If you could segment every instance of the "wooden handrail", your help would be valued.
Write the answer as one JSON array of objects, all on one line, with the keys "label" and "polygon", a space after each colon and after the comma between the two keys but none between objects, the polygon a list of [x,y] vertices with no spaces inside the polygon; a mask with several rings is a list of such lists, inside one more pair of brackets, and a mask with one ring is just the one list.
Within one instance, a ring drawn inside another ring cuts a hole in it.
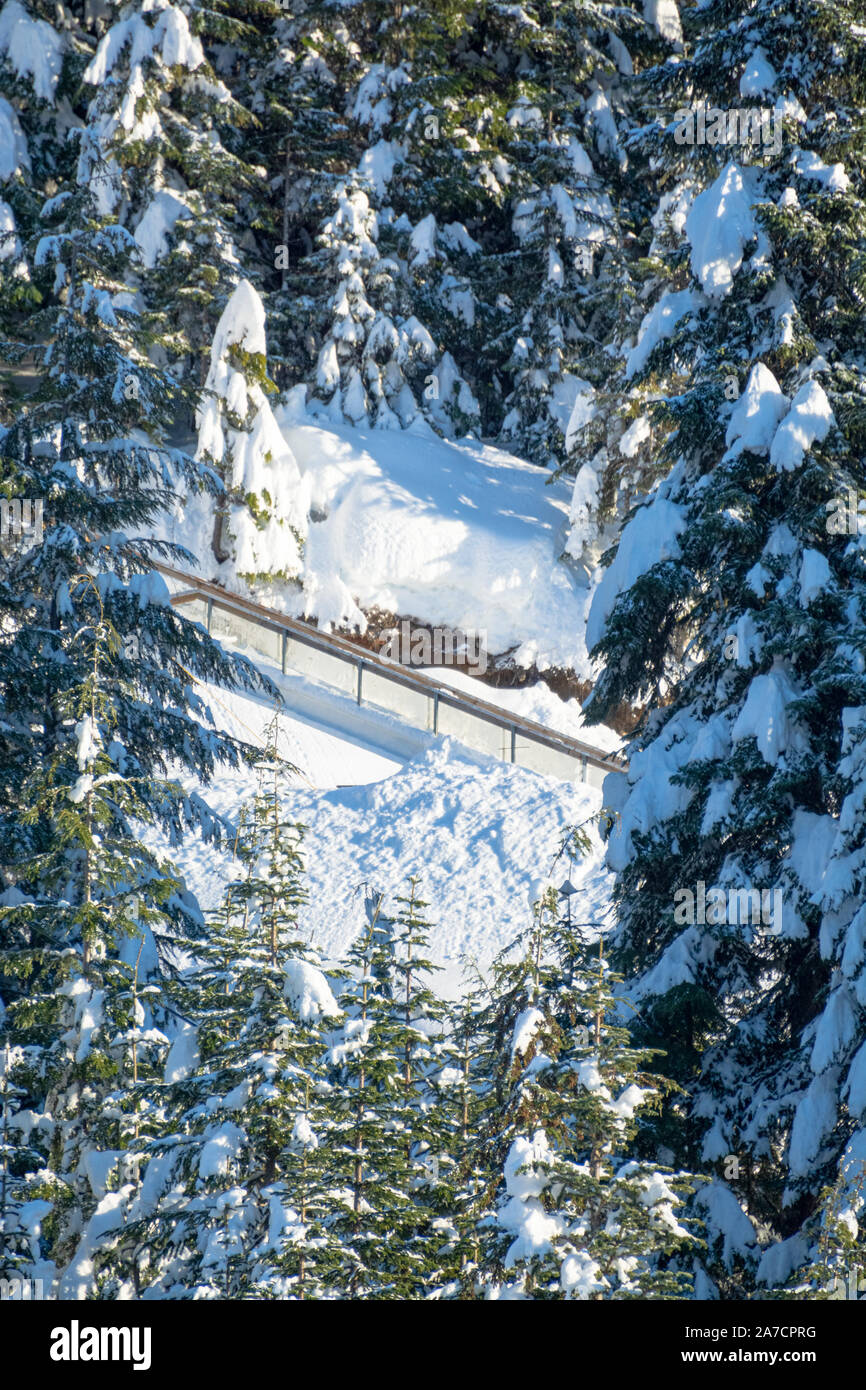
[{"label": "wooden handrail", "polygon": [[254,601],[232,593],[217,584],[160,562],[155,562],[155,567],[164,575],[185,585],[180,593],[172,595],[172,604],[179,606],[199,599],[227,612],[234,612],[269,630],[290,636],[303,644],[376,673],[386,679],[437,699],[439,703],[459,710],[463,709],[490,723],[572,756],[607,771],[622,771],[626,766],[625,760],[613,755],[606,755],[590,745],[518,715],[512,715],[491,703],[461,692],[424,674],[390,661],[340,636],[324,633],[299,620],[291,618]]}]

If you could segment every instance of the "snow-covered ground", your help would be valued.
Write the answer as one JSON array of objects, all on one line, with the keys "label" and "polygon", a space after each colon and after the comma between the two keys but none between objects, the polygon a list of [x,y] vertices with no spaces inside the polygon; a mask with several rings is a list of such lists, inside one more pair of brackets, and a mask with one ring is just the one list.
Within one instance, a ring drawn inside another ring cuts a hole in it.
[{"label": "snow-covered ground", "polygon": [[[288,794],[287,814],[305,823],[309,900],[301,925],[327,959],[340,956],[364,921],[364,885],[398,895],[415,874],[430,905],[433,959],[444,969],[439,988],[455,995],[471,959],[482,967],[530,921],[530,887],[551,873],[558,884],[569,875],[580,893],[571,903],[580,920],[602,923],[608,909],[609,881],[597,835],[591,856],[573,870],[556,857],[568,827],[593,819],[601,809],[601,793],[592,787],[561,782],[480,755],[369,709],[298,676],[283,678],[255,653],[249,653],[285,690],[287,709],[282,718],[281,751],[300,771]],[[363,611],[380,608],[439,625],[482,634],[490,654],[514,651],[520,664],[568,668],[585,680],[592,674],[584,639],[589,592],[562,560],[571,488],[508,454],[474,440],[444,441],[428,430],[380,431],[353,428],[304,411],[297,391],[274,414],[297,466],[310,519],[299,584],[258,582],[255,597],[290,614],[315,617],[321,626],[365,627]],[[620,745],[613,731],[584,728],[578,701],[562,701],[546,686],[496,690],[444,666],[430,672],[453,686],[608,751]],[[230,563],[217,567],[210,550],[214,516],[208,499],[190,498],[167,523],[166,534],[202,557],[200,572],[233,588],[245,589]],[[229,855],[190,839],[175,858],[203,907],[213,907],[236,869]],[[272,708],[263,700],[209,691],[218,720],[240,737],[261,745]],[[233,819],[254,788],[253,774],[222,774],[206,794],[215,807]],[[278,574],[286,557],[274,552],[265,568]]]},{"label": "snow-covered ground", "polygon": [[548,484],[548,474],[493,447],[466,440],[451,442],[410,432],[376,432],[295,421],[287,409],[282,414],[283,432],[311,485],[312,510],[325,518],[310,526],[304,567],[308,609],[322,621],[345,621],[349,614],[338,611],[346,590],[364,610],[374,606],[419,616],[429,623],[485,633],[487,651],[498,654],[514,647],[518,664],[567,667],[586,678],[590,669],[583,638],[587,592],[562,560],[571,489],[565,484]]},{"label": "snow-covered ground", "polygon": [[[481,633],[491,655],[513,650],[519,665],[569,668],[582,680],[593,674],[584,640],[589,591],[563,560],[572,486],[503,451],[467,438],[454,442],[436,437],[427,427],[396,432],[357,429],[310,416],[291,392],[289,402],[275,411],[282,434],[298,464],[311,515],[299,588],[259,586],[257,597],[292,614],[317,618],[320,626],[364,627],[363,611],[376,607],[421,619],[429,624]],[[209,500],[191,498],[167,524],[166,533],[202,557],[201,574],[241,588],[230,562],[218,567],[209,552],[214,520]],[[272,573],[285,569],[287,557],[277,552],[268,558]]]},{"label": "snow-covered ground", "polygon": [[[589,786],[563,783],[477,755],[447,740],[437,740],[406,762],[386,748],[388,719],[379,747],[338,735],[333,728],[286,714],[281,717],[280,751],[303,772],[287,790],[286,813],[308,825],[305,847],[310,901],[301,918],[304,931],[327,958],[339,957],[364,921],[363,890],[365,883],[390,895],[403,891],[408,875],[418,875],[433,924],[432,957],[443,969],[436,986],[449,996],[459,992],[465,964],[474,959],[482,967],[529,922],[531,885],[549,874],[567,828],[597,815],[602,795]],[[204,908],[216,906],[223,886],[239,869],[229,855],[190,837],[173,858]],[[571,902],[578,919],[602,923],[608,906],[609,876],[603,866],[601,844],[593,829],[593,853],[572,870],[560,859],[552,876],[557,885],[569,875],[580,893]],[[222,725],[247,741],[261,743],[272,712],[267,702],[208,688],[214,714]],[[246,771],[219,775],[206,793],[211,805],[233,818],[254,789],[254,775]]]}]

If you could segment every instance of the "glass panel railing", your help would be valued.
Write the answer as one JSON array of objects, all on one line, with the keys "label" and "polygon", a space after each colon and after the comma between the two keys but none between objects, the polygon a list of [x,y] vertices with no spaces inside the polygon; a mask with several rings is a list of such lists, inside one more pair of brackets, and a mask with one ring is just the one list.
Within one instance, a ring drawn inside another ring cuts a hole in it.
[{"label": "glass panel railing", "polygon": [[[432,730],[435,722],[439,735],[452,737],[479,751],[510,762],[512,754],[512,729],[508,723],[499,724],[480,716],[475,710],[457,707],[430,691],[417,689],[395,680],[388,669],[376,670],[365,664],[361,682],[361,705],[388,712],[416,728]],[[567,781],[584,781],[593,788],[602,789],[608,770],[594,765],[577,750],[558,748],[536,740],[518,729],[514,743],[516,765]],[[332,653],[285,635],[285,669],[357,699],[359,663],[349,654]],[[210,612],[211,634],[219,640],[263,656],[279,668],[283,662],[284,634],[241,613],[219,609],[214,603]],[[179,610],[190,620],[207,626],[209,605],[206,598],[187,601]]]},{"label": "glass panel railing", "polygon": [[601,790],[605,779],[608,775],[609,769],[599,767],[587,762],[586,771],[586,780],[589,786]]},{"label": "glass panel railing", "polygon": [[362,703],[388,712],[422,729],[429,727],[429,710],[430,698],[426,693],[406,686],[387,675],[366,667],[363,672],[362,689]]},{"label": "glass panel railing", "polygon": [[287,641],[286,652],[286,672],[298,674],[355,697],[357,693],[357,664],[351,660],[331,655],[290,637]]},{"label": "glass panel railing", "polygon": [[193,622],[201,623],[205,628],[207,625],[207,603],[203,600],[192,600],[178,607],[175,611],[183,617]]},{"label": "glass panel railing", "polygon": [[581,779],[581,771],[580,760],[566,750],[562,750],[526,738],[518,733],[515,760],[518,765],[542,774],[555,777],[561,780],[574,781]]},{"label": "glass panel railing", "polygon": [[481,718],[473,712],[457,708],[439,701],[438,732],[442,735],[454,737],[477,750],[498,758],[510,760],[511,738],[510,729],[502,727]]},{"label": "glass panel railing", "polygon": [[250,622],[249,627],[251,628],[250,643],[251,648],[258,652],[277,665],[281,663],[282,643],[282,633],[278,631]]},{"label": "glass panel railing", "polygon": [[214,605],[211,618],[211,634],[217,638],[230,641],[239,648],[254,651],[271,661],[279,663],[281,650],[281,634],[262,625],[238,613],[223,610]]}]

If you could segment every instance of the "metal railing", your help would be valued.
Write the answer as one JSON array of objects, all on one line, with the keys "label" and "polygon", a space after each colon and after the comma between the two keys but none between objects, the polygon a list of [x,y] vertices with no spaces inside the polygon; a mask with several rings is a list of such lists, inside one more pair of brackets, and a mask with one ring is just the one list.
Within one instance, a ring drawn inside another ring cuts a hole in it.
[{"label": "metal railing", "polygon": [[358,705],[387,713],[435,735],[448,735],[479,751],[563,780],[586,782],[599,788],[608,772],[626,768],[622,759],[457,690],[411,668],[391,662],[339,636],[328,634],[174,567],[159,564],[155,567],[170,581],[182,586],[170,595],[173,606],[188,606],[213,636],[230,638],[269,659],[285,674],[293,672],[352,697]]}]

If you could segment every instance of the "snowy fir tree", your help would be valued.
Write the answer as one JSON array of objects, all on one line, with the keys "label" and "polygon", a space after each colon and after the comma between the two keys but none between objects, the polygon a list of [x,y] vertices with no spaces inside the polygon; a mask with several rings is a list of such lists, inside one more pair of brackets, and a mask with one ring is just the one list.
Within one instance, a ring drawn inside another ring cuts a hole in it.
[{"label": "snowy fir tree", "polygon": [[209,1298],[314,1296],[320,1285],[317,1180],[322,1165],[315,1130],[326,1085],[322,1068],[325,1044],[320,1030],[340,1012],[312,952],[298,935],[297,915],[305,900],[300,843],[304,827],[284,820],[284,780],[290,772],[277,753],[278,726],[274,723],[259,767],[260,789],[239,823],[235,850],[242,869],[194,948],[194,964],[178,979],[171,996],[181,1023],[161,1074],[146,1091],[158,1124],[149,1144],[142,1148],[142,1182],[127,1197],[123,1226],[108,1233],[97,1254],[102,1296],[115,1297],[123,1286],[155,1296]]},{"label": "snowy fir tree", "polygon": [[398,428],[413,423],[419,408],[406,376],[418,378],[435,363],[435,344],[422,325],[406,315],[398,317],[399,328],[393,318],[402,293],[391,263],[382,256],[377,244],[378,232],[377,216],[363,187],[358,179],[335,189],[336,207],[321,232],[322,279],[334,287],[327,306],[328,321],[323,323],[315,377],[315,389],[327,400],[329,413],[337,420],[345,419],[357,425],[373,423],[380,428]]},{"label": "snowy fir tree", "polygon": [[419,879],[412,877],[402,894],[395,894],[396,912],[392,932],[393,961],[391,967],[395,1001],[402,1014],[402,1075],[404,1095],[415,1113],[410,1156],[412,1161],[411,1190],[416,1211],[416,1226],[408,1245],[422,1273],[417,1286],[428,1296],[443,1287],[457,1268],[459,1226],[454,1221],[455,1200],[462,1187],[460,1137],[468,1131],[466,1065],[456,1045],[449,1008],[428,983],[437,969],[430,958],[430,944],[435,928],[425,915],[429,904],[421,898]]},{"label": "snowy fir tree", "polygon": [[[165,584],[152,568],[154,557],[190,557],[149,537],[155,516],[172,501],[172,481],[181,474],[191,488],[216,485],[191,460],[161,443],[173,391],[149,362],[140,324],[122,301],[133,238],[110,217],[101,215],[91,187],[76,186],[43,202],[40,225],[27,240],[28,275],[40,310],[24,319],[15,305],[1,351],[6,364],[28,363],[29,395],[4,422],[0,444],[4,497],[39,499],[40,523],[4,547],[2,582],[2,842],[4,1038],[18,1060],[10,1081],[21,1096],[21,1141],[44,1160],[38,1169],[22,1151],[16,1174],[49,1209],[29,1207],[41,1230],[38,1253],[54,1266],[65,1261],[103,1191],[108,1170],[97,1156],[127,1148],[136,1121],[109,1099],[140,1066],[144,1073],[161,1044],[148,993],[166,938],[196,928],[196,912],[181,884],[140,842],[140,825],[154,824],[175,840],[191,825],[218,839],[222,827],[200,794],[166,778],[172,762],[207,783],[216,766],[241,764],[239,745],[217,729],[194,681],[262,689],[262,677],[246,663],[228,657],[197,628],[171,609]],[[63,47],[14,5],[3,12],[14,54],[31,53],[38,99],[30,118],[53,102],[61,73],[50,66]],[[68,159],[49,122],[39,155],[45,161]],[[40,45],[24,43],[34,24]]]},{"label": "snowy fir tree", "polygon": [[[859,1137],[846,1147],[835,1181],[821,1192],[817,1208],[802,1232],[768,1249],[763,1256],[758,1272],[758,1283],[767,1288],[766,1298],[804,1300],[862,1301],[866,1296],[866,1250],[861,1227],[866,1195],[866,1163],[863,1158],[863,1141]],[[775,1286],[776,1279],[786,1279],[783,1286]]]},{"label": "snowy fir tree", "polygon": [[[855,1058],[864,1015],[855,991],[860,965],[858,862],[856,736],[862,702],[863,580],[855,501],[863,482],[862,376],[857,327],[862,321],[864,205],[848,170],[862,160],[862,41],[851,5],[828,12],[780,3],[758,11],[709,5],[688,18],[689,57],[645,74],[659,195],[652,281],[659,286],[627,363],[661,434],[662,479],[630,518],[594,599],[587,635],[607,664],[589,705],[596,719],[625,698],[647,710],[630,752],[630,771],[609,783],[605,797],[620,818],[607,858],[618,873],[618,962],[636,980],[647,1040],[677,1036],[677,1079],[690,1086],[691,1117],[677,1132],[676,1153],[716,1167],[720,1186],[713,1206],[747,1267],[758,1256],[755,1231],[743,1214],[788,1239],[809,1216],[860,1115],[846,1103],[858,1080]],[[761,102],[765,121],[729,137],[726,112]],[[853,527],[838,520],[853,495]]]},{"label": "snowy fir tree", "polygon": [[683,1218],[684,1199],[694,1184],[687,1174],[663,1170],[634,1156],[634,1138],[644,1118],[674,1086],[644,1070],[654,1053],[631,1045],[628,1031],[615,1020],[617,979],[605,959],[602,937],[593,943],[591,924],[576,925],[561,916],[561,902],[554,887],[534,888],[531,927],[496,962],[489,1002],[476,1021],[485,1044],[489,1090],[481,1131],[479,1166],[490,1176],[478,1212],[478,1261],[465,1267],[462,1278],[472,1281],[475,1296],[497,1299],[681,1298],[690,1296],[689,1252],[698,1243]]},{"label": "snowy fir tree", "polygon": [[211,363],[197,417],[198,433],[198,458],[215,470],[225,486],[215,503],[212,550],[219,563],[231,560],[236,572],[249,580],[261,574],[290,580],[298,574],[306,530],[307,510],[303,481],[296,460],[278,428],[266,394],[276,389],[267,375],[265,317],[262,301],[249,281],[243,280],[234,290],[219,321],[211,350]]},{"label": "snowy fir tree", "polygon": [[156,3],[124,5],[102,35],[82,75],[86,90],[93,94],[80,138],[77,179],[93,189],[101,213],[113,213],[135,239],[138,262],[129,281],[130,302],[147,315],[153,332],[162,334],[164,361],[192,374],[193,384],[200,385],[199,364],[204,361],[219,311],[241,276],[232,202],[240,196],[251,200],[262,171],[252,167],[232,148],[253,120],[214,71],[202,42],[224,40],[231,25],[198,4],[176,6],[160,0]]},{"label": "snowy fir tree", "polygon": [[[52,1254],[59,1263],[78,1245],[78,1256],[61,1280],[60,1295],[80,1293],[78,1258],[85,1260],[89,1217],[104,1218],[110,1203],[103,1202],[108,1174],[118,1165],[128,1177],[142,1129],[139,1088],[167,1048],[167,1039],[157,1024],[162,1014],[156,939],[174,936],[181,885],[171,868],[149,853],[133,833],[132,825],[149,819],[147,803],[138,786],[147,780],[119,773],[112,738],[117,725],[113,701],[131,689],[113,688],[103,679],[120,637],[101,614],[75,635],[91,668],[79,687],[62,693],[56,707],[64,737],[54,757],[39,767],[23,788],[24,826],[48,824],[52,836],[45,851],[30,861],[29,872],[40,891],[5,915],[20,948],[11,956],[20,982],[29,985],[28,995],[12,1005],[13,1022],[32,1036],[38,1023],[53,1023],[57,1030],[42,1057],[46,1108],[52,1122],[51,1167],[62,1188],[55,1196],[58,1224]],[[82,589],[96,586],[87,578],[69,587],[72,612]]]},{"label": "snowy fir tree", "polygon": [[5,842],[15,849],[0,909],[5,1038],[17,1054],[5,1077],[19,1099],[11,1120],[24,1151],[12,1154],[12,1177],[22,1179],[24,1206],[10,1232],[30,1232],[34,1218],[39,1228],[30,1252],[42,1278],[61,1272],[60,1295],[84,1296],[92,1223],[106,1225],[116,1203],[105,1195],[109,1173],[128,1170],[148,1121],[140,1112],[141,1086],[166,1051],[160,953],[169,939],[178,945],[197,925],[195,909],[173,869],[142,843],[134,827],[155,821],[160,807],[175,819],[179,789],[140,765],[121,740],[120,709],[135,697],[136,683],[115,670],[122,641],[106,615],[96,578],[83,575],[66,583],[63,612],[71,630],[65,641],[60,629],[52,637],[68,670],[50,700],[54,721],[35,740],[37,757],[4,821]]},{"label": "snowy fir tree", "polygon": [[370,1299],[421,1298],[432,1292],[448,1263],[449,1230],[440,1213],[449,1182],[449,1157],[440,1146],[445,1134],[432,1078],[438,1067],[434,1037],[442,1028],[444,1012],[427,984],[427,926],[415,883],[411,882],[394,918],[387,916],[383,894],[369,890],[366,898],[367,926],[349,948],[339,1000],[347,1019],[333,1039],[328,1056],[331,1086],[331,1154],[335,1181],[330,1227],[341,1254],[328,1279],[335,1296]]}]

